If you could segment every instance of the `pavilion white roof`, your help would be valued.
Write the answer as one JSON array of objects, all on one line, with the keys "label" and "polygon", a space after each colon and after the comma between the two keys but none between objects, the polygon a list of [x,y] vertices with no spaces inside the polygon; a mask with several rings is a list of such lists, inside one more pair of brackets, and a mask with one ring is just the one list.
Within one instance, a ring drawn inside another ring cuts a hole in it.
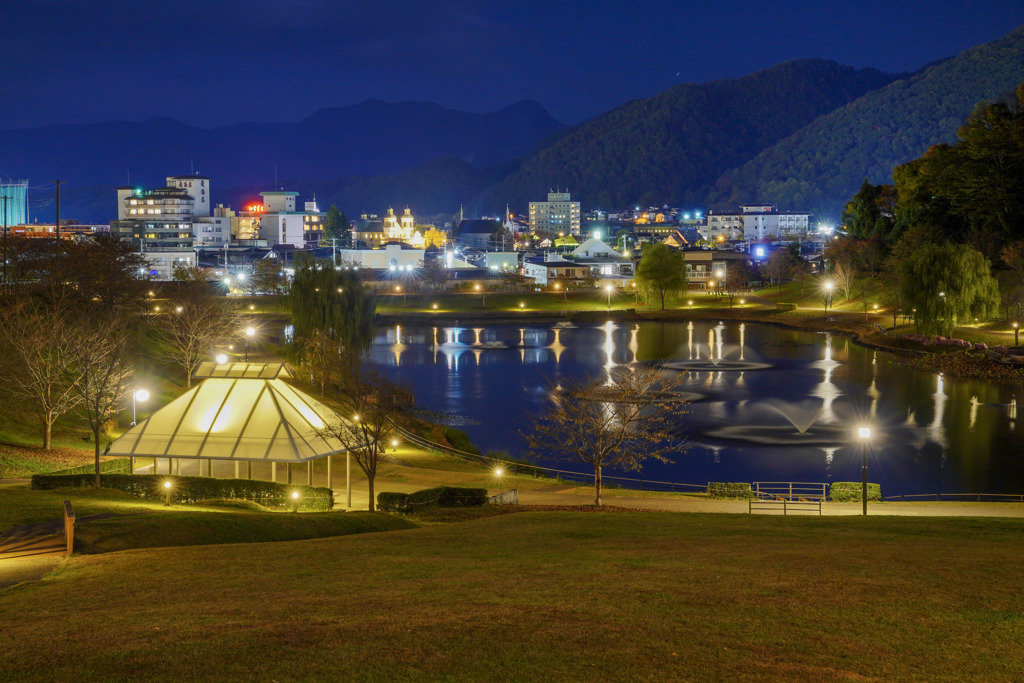
[{"label": "pavilion white roof", "polygon": [[344,451],[344,446],[336,439],[326,439],[317,435],[317,430],[341,419],[335,412],[315,399],[278,379],[276,369],[268,367],[265,372],[252,368],[229,377],[211,377],[143,420],[111,444],[109,454],[121,456],[204,458],[230,460],[299,463]]}]

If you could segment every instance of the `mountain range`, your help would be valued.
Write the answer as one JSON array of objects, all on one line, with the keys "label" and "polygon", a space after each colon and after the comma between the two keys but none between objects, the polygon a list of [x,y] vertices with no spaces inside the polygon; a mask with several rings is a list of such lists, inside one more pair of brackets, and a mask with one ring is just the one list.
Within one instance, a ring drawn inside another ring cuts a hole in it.
[{"label": "mountain range", "polygon": [[[666,204],[723,209],[756,202],[835,215],[864,180],[887,182],[893,167],[919,156],[931,145],[955,140],[956,131],[977,104],[1008,96],[1024,78],[1024,28],[908,74],[888,74],[815,59],[788,62],[741,78],[675,86],[646,99],[632,101],[570,128],[553,119],[539,103],[523,101],[492,113],[476,114],[451,110],[432,103],[368,101],[351,107],[321,110],[295,124],[248,123],[210,129],[196,128],[169,119],[0,131],[0,176],[28,177],[38,186],[57,176],[67,181],[61,214],[85,221],[108,221],[115,211],[113,187],[130,182],[148,186],[160,185],[164,176],[187,173],[191,167],[212,178],[213,201],[237,206],[277,184],[318,199],[322,208],[334,202],[351,216],[407,205],[420,215],[451,214],[464,205],[468,213],[498,213],[507,205],[519,212],[553,188],[567,188],[587,209]],[[52,219],[52,202],[37,193],[32,201],[41,219]]]}]

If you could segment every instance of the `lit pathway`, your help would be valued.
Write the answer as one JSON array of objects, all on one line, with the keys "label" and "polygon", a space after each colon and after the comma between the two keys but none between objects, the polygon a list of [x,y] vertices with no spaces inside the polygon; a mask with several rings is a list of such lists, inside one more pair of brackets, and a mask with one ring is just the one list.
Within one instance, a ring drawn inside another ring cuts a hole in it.
[{"label": "lit pathway", "polygon": [[38,579],[54,569],[62,560],[66,550],[62,519],[55,519],[33,524],[21,525],[0,533],[0,589],[25,581]]}]

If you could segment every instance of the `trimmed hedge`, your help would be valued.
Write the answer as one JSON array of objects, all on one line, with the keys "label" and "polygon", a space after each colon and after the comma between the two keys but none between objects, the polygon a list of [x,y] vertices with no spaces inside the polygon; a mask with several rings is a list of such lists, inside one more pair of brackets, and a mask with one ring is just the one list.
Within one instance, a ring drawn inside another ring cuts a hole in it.
[{"label": "trimmed hedge", "polygon": [[418,491],[411,494],[384,492],[377,495],[377,506],[379,510],[395,511],[407,513],[434,506],[441,507],[460,507],[481,506],[487,503],[489,496],[486,489],[478,488],[448,487],[437,487]]},{"label": "trimmed hedge", "polygon": [[790,303],[780,302],[776,304],[776,311],[782,311],[780,312],[791,311],[795,311],[798,306],[794,303]]},{"label": "trimmed hedge", "polygon": [[[862,482],[835,482],[830,485],[829,494],[830,499],[835,502],[861,502]],[[869,481],[867,493],[869,501],[881,501],[880,484],[870,483]]]},{"label": "trimmed hedge", "polygon": [[461,430],[451,427],[447,427],[442,431],[445,438],[453,448],[469,453],[479,455],[480,451],[472,442],[468,434]]},{"label": "trimmed hedge", "polygon": [[755,497],[750,484],[741,482],[709,482],[707,488],[707,493],[710,498],[751,499]]},{"label": "trimmed hedge", "polygon": [[[130,467],[129,458],[116,458],[100,462],[100,470],[101,474],[107,473],[128,474]],[[52,472],[49,475],[95,474],[95,463],[90,463],[76,467]]]},{"label": "trimmed hedge", "polygon": [[[195,503],[211,500],[231,499],[253,501],[267,508],[289,509],[293,506],[291,494],[296,491],[300,492],[299,509],[305,511],[331,510],[334,504],[333,493],[329,488],[286,484],[244,479],[217,479],[208,477],[155,475],[101,474],[101,487],[120,490],[137,497],[158,500],[164,500],[163,483],[169,479],[173,482],[172,500],[181,503]],[[94,486],[95,473],[62,475],[33,475],[30,487],[39,490]]]}]

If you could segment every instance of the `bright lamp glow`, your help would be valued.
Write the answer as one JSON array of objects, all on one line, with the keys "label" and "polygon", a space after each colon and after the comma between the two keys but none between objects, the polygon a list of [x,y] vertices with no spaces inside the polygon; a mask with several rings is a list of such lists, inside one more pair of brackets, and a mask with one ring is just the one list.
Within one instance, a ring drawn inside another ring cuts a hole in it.
[{"label": "bright lamp glow", "polygon": [[148,390],[143,389],[139,389],[135,391],[135,396],[136,400],[140,402],[144,402],[148,399],[150,395]]},{"label": "bright lamp glow", "polygon": [[496,468],[494,472],[495,475],[498,476],[502,476],[503,472],[501,468]]},{"label": "bright lamp glow", "polygon": [[171,488],[171,482],[169,481],[165,481],[163,485],[165,489],[167,489]]},{"label": "bright lamp glow", "polygon": [[297,500],[299,497],[299,492],[295,491],[291,494],[291,496],[292,498]]},{"label": "bright lamp glow", "polygon": [[248,327],[245,331],[246,335],[252,337],[255,333],[255,329],[252,327]]},{"label": "bright lamp glow", "polygon": [[218,354],[215,359],[218,364],[223,364],[227,363],[228,359],[227,355],[225,354]]},{"label": "bright lamp glow", "polygon": [[860,427],[858,430],[858,434],[859,438],[864,439],[869,439],[871,436],[871,429],[868,427]]}]

